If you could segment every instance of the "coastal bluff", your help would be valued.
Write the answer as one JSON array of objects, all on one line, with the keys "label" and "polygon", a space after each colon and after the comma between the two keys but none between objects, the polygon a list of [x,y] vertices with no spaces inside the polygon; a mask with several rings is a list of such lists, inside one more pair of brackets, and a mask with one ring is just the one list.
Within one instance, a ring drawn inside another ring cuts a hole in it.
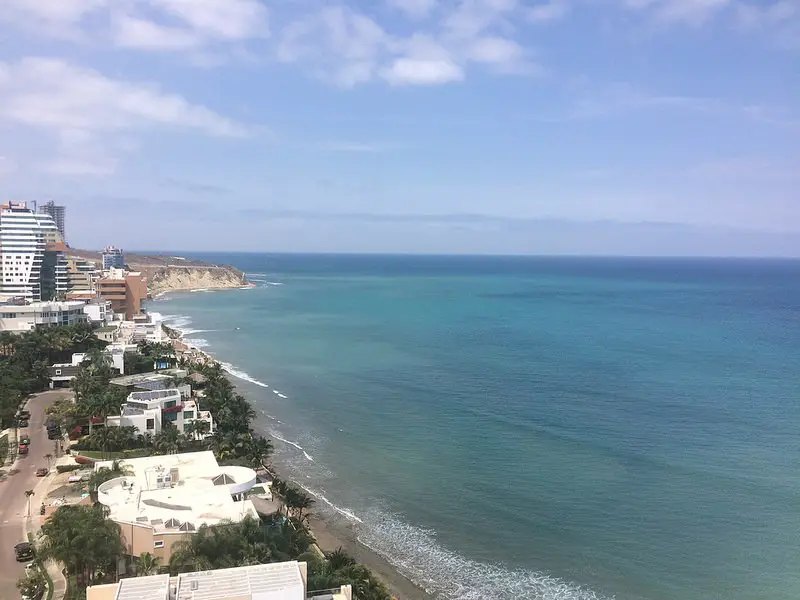
[{"label": "coastal bluff", "polygon": [[[243,272],[229,265],[223,265],[177,256],[125,253],[125,262],[131,270],[142,272],[147,278],[149,296],[155,297],[165,293],[180,291],[229,289],[247,287],[251,285]],[[70,248],[67,253],[68,256],[90,261],[99,266],[103,260],[100,252],[74,249]]]}]

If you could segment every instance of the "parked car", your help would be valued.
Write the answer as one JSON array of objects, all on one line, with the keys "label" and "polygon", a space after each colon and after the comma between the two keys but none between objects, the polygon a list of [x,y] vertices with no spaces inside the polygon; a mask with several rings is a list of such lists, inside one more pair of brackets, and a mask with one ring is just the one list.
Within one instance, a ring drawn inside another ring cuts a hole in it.
[{"label": "parked car", "polygon": [[29,435],[23,433],[20,437],[19,441],[20,445],[29,445],[30,443],[30,439]]},{"label": "parked car", "polygon": [[46,477],[49,472],[47,468],[40,468],[36,470],[36,476],[39,477]]},{"label": "parked car", "polygon": [[16,560],[20,562],[32,560],[34,557],[34,549],[32,544],[28,542],[20,542],[14,546],[15,556],[16,554]]},{"label": "parked car", "polygon": [[23,409],[18,412],[18,418],[23,419],[30,419],[31,413],[27,410]]},{"label": "parked car", "polygon": [[23,455],[27,455],[29,452],[29,447],[26,445],[20,445],[18,450],[18,454]]},{"label": "parked car", "polygon": [[20,419],[18,422],[18,427],[21,428],[25,428],[29,426],[29,421],[26,419]]}]

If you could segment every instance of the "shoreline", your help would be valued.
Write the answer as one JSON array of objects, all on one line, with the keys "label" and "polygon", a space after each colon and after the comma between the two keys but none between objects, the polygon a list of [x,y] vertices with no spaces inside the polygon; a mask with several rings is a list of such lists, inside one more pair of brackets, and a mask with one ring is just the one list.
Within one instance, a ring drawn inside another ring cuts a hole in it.
[{"label": "shoreline", "polygon": [[[321,514],[321,511],[312,511],[308,518],[309,527],[318,547],[324,552],[331,552],[340,547],[357,561],[367,567],[386,584],[394,598],[398,600],[435,600],[433,596],[398,570],[389,559],[359,541],[358,536],[353,525],[341,522],[346,517]],[[173,331],[180,336],[175,338],[170,336],[171,340],[183,344],[188,350],[184,352],[190,360],[199,360],[203,362],[221,362],[207,352],[188,343],[181,330],[162,323],[162,327],[167,327],[166,332]],[[270,465],[270,471],[279,477],[300,484],[291,477],[283,477],[288,474],[279,466]],[[271,439],[269,432],[256,420],[257,431]],[[233,379],[237,378],[229,372],[228,373]],[[237,387],[236,382],[232,380],[233,386]]]}]

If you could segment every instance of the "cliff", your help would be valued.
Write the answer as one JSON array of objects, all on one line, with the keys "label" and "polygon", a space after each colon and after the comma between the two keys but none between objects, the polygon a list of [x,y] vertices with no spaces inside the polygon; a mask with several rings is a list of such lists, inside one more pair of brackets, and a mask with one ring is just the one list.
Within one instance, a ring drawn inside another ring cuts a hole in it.
[{"label": "cliff", "polygon": [[[125,254],[126,263],[131,270],[140,271],[147,277],[149,294],[155,296],[168,292],[206,289],[210,290],[239,288],[251,285],[243,272],[231,266],[218,264],[176,256]],[[99,265],[102,259],[102,253],[69,248],[66,255],[92,261]]]}]

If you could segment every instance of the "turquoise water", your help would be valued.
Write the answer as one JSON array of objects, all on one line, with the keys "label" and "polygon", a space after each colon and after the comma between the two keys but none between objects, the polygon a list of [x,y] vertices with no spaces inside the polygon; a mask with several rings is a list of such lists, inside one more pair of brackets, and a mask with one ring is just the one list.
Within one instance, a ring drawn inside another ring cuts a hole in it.
[{"label": "turquoise water", "polygon": [[150,304],[228,366],[262,415],[260,426],[282,443],[276,459],[320,498],[317,505],[356,527],[362,540],[394,561],[406,573],[445,599],[597,598],[665,600],[786,600],[800,598],[800,404],[800,335],[800,262],[686,260],[465,258],[228,255],[204,257],[240,267],[259,285],[255,289],[178,295]]}]

